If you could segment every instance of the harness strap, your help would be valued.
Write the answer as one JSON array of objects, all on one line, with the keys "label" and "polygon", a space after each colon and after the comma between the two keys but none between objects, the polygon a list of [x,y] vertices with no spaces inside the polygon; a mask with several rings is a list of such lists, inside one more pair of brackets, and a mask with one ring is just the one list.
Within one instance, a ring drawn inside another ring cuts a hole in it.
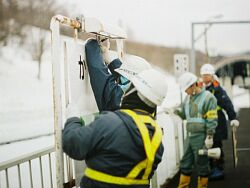
[{"label": "harness strap", "polygon": [[[133,119],[141,134],[145,150],[146,155],[146,159],[140,162],[128,173],[126,177],[119,177],[111,175],[89,168],[88,167],[85,171],[85,176],[89,177],[91,179],[102,182],[107,183],[122,185],[130,185],[143,184],[148,185],[149,183],[149,176],[152,171],[152,168],[154,161],[155,156],[158,149],[161,143],[162,137],[162,131],[158,125],[156,123],[150,116],[146,115],[139,115],[134,112],[131,110],[120,110],[123,112],[129,115]],[[155,128],[155,131],[152,138],[151,140],[150,138],[149,132],[145,124],[149,124]],[[135,179],[140,173],[140,172],[145,169],[142,179]]]},{"label": "harness strap", "polygon": [[[156,123],[150,116],[144,115],[138,115],[134,112],[130,110],[121,110],[131,116],[135,122],[141,134],[143,141],[146,154],[147,158],[147,164],[145,170],[145,172],[142,178],[143,179],[148,179],[149,176],[152,170],[152,167],[154,160],[156,152],[161,142],[162,138],[162,131],[158,125]],[[145,124],[147,123],[154,127],[155,128],[155,132],[152,138],[152,140],[150,140],[150,138],[148,130]],[[143,170],[144,168],[140,169]]]},{"label": "harness strap", "polygon": [[85,171],[85,176],[86,176],[94,180],[106,183],[116,184],[120,185],[124,185],[141,184],[149,184],[149,180],[135,179],[131,179],[124,177],[120,177],[114,176],[98,171],[94,170],[90,168],[87,168]]},{"label": "harness strap", "polygon": [[190,112],[189,114],[190,107],[189,105],[190,99],[189,97],[185,105],[185,112],[188,124],[189,123],[205,123],[205,120],[202,114],[202,110],[206,97],[206,93],[204,92],[202,93],[201,94],[201,99],[199,100],[198,107],[198,113],[197,117],[190,117]]}]

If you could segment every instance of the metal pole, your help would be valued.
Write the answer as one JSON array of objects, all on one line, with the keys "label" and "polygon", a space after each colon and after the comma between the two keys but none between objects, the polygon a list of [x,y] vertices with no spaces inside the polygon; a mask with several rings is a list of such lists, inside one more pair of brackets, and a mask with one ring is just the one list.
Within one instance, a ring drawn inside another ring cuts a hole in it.
[{"label": "metal pole", "polygon": [[234,21],[208,21],[198,22],[194,22],[192,23],[198,25],[213,24],[249,24],[250,22],[250,20],[242,20],[244,21],[240,20],[236,20]]},{"label": "metal pole", "polygon": [[209,58],[208,48],[207,39],[207,29],[208,31],[207,27],[204,31],[204,39],[205,49],[206,59],[207,63],[210,63]]},{"label": "metal pole", "polygon": [[190,68],[191,72],[196,73],[196,60],[195,47],[195,43],[202,35],[202,34],[196,39],[194,38],[195,32],[195,25],[205,25],[209,24],[209,26],[204,31],[203,33],[204,35],[211,26],[211,25],[216,24],[248,24],[250,23],[250,20],[237,20],[233,21],[229,20],[230,21],[212,21],[196,22],[192,22],[191,25],[191,63]]},{"label": "metal pole", "polygon": [[56,162],[56,176],[57,188],[61,188],[63,187],[64,179],[64,165],[63,161],[62,142],[62,98],[60,89],[61,87],[61,76],[60,55],[60,33],[59,22],[57,18],[58,17],[52,17],[50,28],[52,32],[51,42],[52,44],[52,56],[53,78],[53,88],[54,110],[54,124],[55,134]]},{"label": "metal pole", "polygon": [[190,68],[191,72],[196,73],[196,68],[195,57],[196,59],[195,54],[195,43],[194,32],[194,28],[195,24],[193,23],[191,23],[191,64]]}]

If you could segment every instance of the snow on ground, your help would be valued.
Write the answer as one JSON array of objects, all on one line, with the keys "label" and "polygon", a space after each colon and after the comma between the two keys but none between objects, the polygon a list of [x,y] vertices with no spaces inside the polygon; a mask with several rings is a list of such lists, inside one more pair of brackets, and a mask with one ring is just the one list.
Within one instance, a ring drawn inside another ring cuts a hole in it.
[{"label": "snow on ground", "polygon": [[1,49],[2,56],[0,58],[0,123],[1,127],[0,134],[0,144],[7,141],[11,141],[22,138],[44,134],[49,132],[53,132],[53,110],[52,87],[51,65],[49,61],[44,61],[42,64],[42,80],[37,80],[37,71],[38,67],[37,63],[31,60],[25,50],[13,49],[10,47],[6,47]]},{"label": "snow on ground", "polygon": [[233,94],[233,98],[232,100],[236,111],[239,111],[240,108],[250,108],[250,91],[249,91],[246,89],[241,88],[236,85],[234,85],[232,89]]},{"label": "snow on ground", "polygon": [[[42,64],[42,80],[37,80],[38,63],[33,61],[27,51],[15,46],[1,48],[0,57],[0,139],[0,143],[10,142],[29,137],[33,137],[44,134],[53,133],[53,111],[52,88],[52,75],[51,64],[48,57],[50,52],[45,53],[44,60]],[[54,145],[54,136],[46,136],[36,139],[30,140],[4,145],[0,145],[0,162],[3,162],[25,154],[45,148]],[[32,166],[34,187],[39,187],[40,183],[38,160],[34,160]],[[30,184],[28,176],[28,163],[24,163],[21,167],[22,175],[22,187],[29,187]],[[18,187],[17,170],[16,168],[9,168],[9,177],[10,187]],[[5,176],[3,170],[0,174],[0,188],[6,187]],[[48,159],[43,159],[45,175],[45,177],[49,175],[48,166]],[[45,187],[49,187],[48,176],[45,182]],[[52,161],[53,163],[54,158],[53,156]]]}]

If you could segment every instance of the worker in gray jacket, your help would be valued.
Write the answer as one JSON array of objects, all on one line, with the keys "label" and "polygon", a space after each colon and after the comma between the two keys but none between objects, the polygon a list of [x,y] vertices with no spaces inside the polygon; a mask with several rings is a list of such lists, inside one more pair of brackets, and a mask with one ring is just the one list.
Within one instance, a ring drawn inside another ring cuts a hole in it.
[{"label": "worker in gray jacket", "polygon": [[206,188],[208,184],[208,178],[210,171],[209,161],[208,156],[202,155],[198,155],[198,151],[201,149],[206,148],[208,149],[212,147],[213,143],[213,137],[217,123],[217,113],[216,109],[217,105],[217,101],[215,97],[209,92],[204,89],[206,88],[200,88],[197,83],[198,79],[195,75],[189,72],[186,72],[180,77],[179,82],[181,86],[181,89],[187,93],[187,97],[185,99],[181,110],[178,114],[182,119],[186,119],[187,123],[186,127],[187,129],[187,137],[184,144],[184,153],[181,161],[180,168],[181,174],[178,188],[185,188],[189,187],[190,182],[190,178],[192,171],[193,166],[196,166],[198,174],[198,188]]},{"label": "worker in gray jacket", "polygon": [[67,119],[62,135],[63,147],[63,151],[72,158],[76,160],[85,160],[87,166],[80,184],[82,188],[149,188],[150,179],[153,175],[157,167],[161,160],[163,152],[162,137],[162,131],[155,121],[155,112],[157,105],[160,105],[166,96],[167,88],[166,77],[153,69],[149,69],[143,71],[131,78],[131,83],[130,88],[126,91],[122,97],[120,109],[113,112],[103,111],[90,125],[85,125],[79,117],[72,117]]}]

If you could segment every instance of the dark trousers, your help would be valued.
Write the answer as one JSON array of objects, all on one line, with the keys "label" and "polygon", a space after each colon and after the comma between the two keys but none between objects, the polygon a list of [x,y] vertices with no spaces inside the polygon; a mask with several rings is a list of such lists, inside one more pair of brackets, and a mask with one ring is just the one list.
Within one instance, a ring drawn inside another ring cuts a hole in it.
[{"label": "dark trousers", "polygon": [[221,150],[221,155],[219,159],[210,159],[210,165],[211,169],[216,168],[216,167],[220,169],[220,170],[224,170],[224,156],[223,147],[222,140],[218,140],[216,141],[215,139],[213,146],[213,148],[219,147]]}]

